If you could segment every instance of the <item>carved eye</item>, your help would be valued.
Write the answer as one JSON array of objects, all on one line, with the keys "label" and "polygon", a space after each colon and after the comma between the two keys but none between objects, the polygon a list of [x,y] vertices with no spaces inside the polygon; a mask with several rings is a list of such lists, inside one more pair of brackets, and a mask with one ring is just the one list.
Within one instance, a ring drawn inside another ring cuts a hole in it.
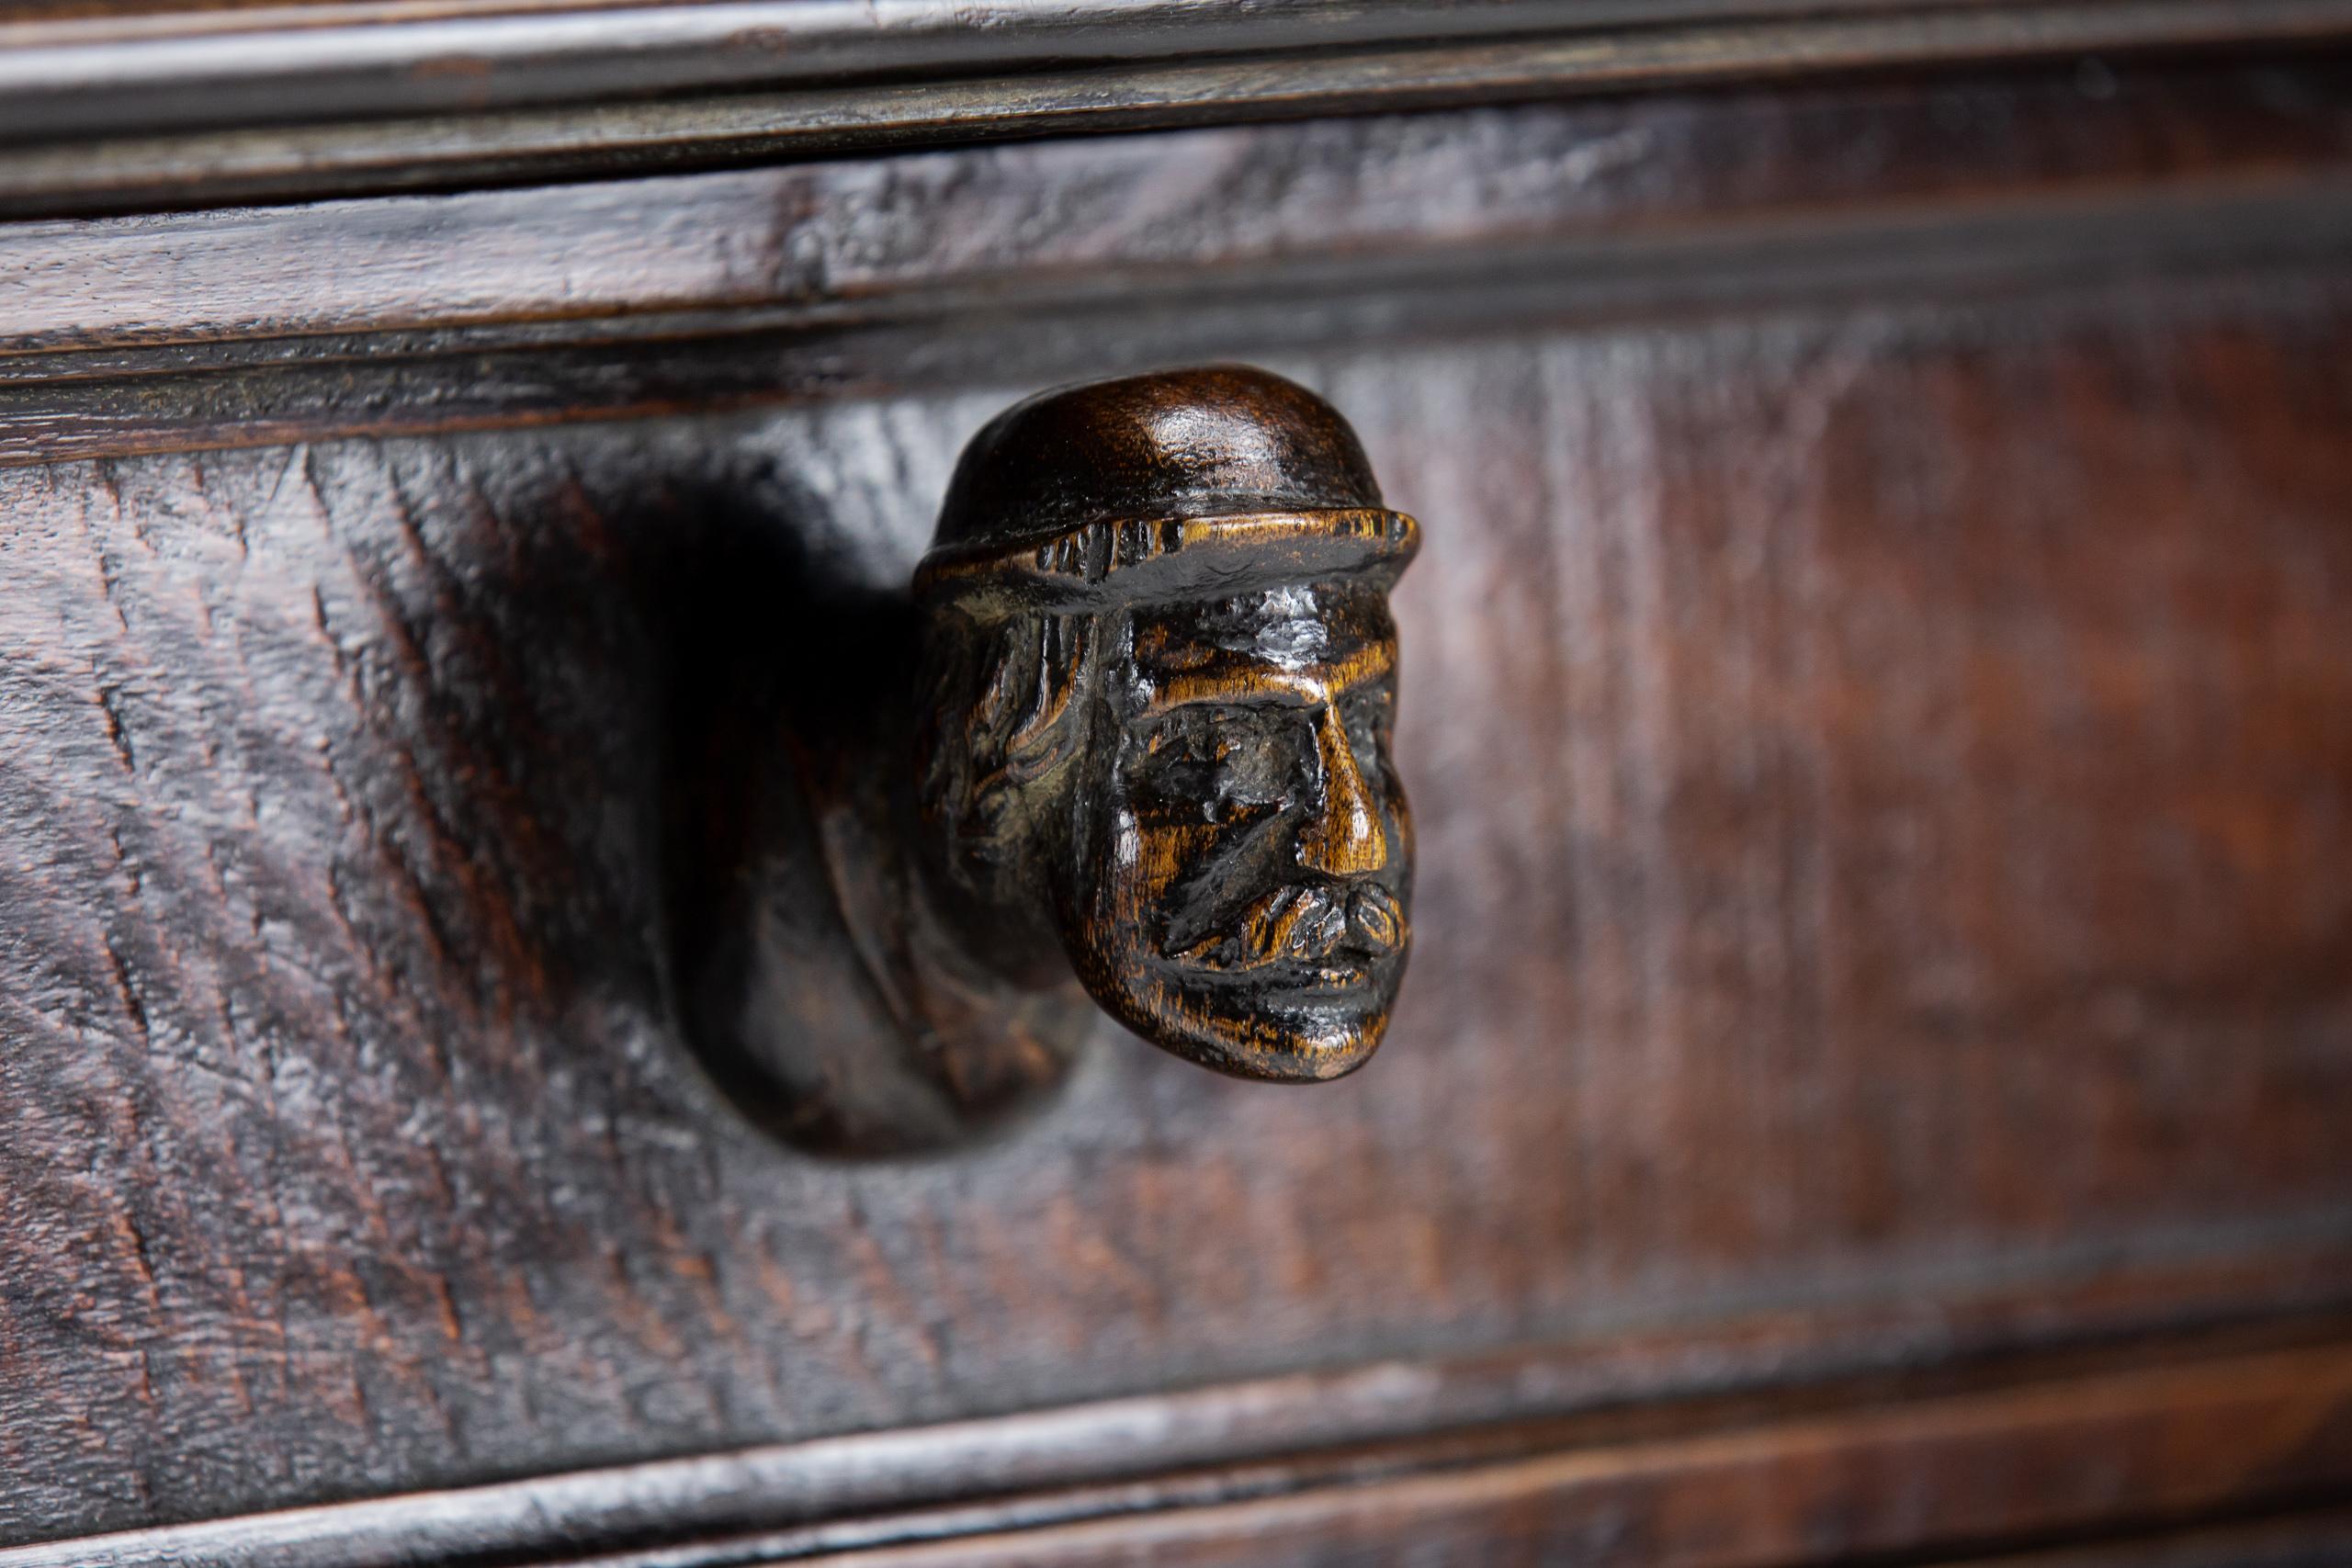
[{"label": "carved eye", "polygon": [[1186,706],[1164,716],[1145,739],[1142,776],[1143,802],[1159,818],[1170,821],[1227,823],[1284,802],[1298,771],[1304,726],[1292,716],[1228,705]]},{"label": "carved eye", "polygon": [[1150,733],[1146,744],[1147,752],[1158,766],[1209,765],[1223,761],[1233,750],[1228,725],[1219,725],[1216,717],[1229,709],[1182,708],[1169,716]]}]

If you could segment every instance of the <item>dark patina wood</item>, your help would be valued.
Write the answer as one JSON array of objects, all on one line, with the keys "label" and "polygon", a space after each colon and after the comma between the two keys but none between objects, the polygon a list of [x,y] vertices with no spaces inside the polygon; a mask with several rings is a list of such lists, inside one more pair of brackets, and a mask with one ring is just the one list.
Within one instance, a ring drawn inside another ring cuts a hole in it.
[{"label": "dark patina wood", "polygon": [[[1540,265],[1550,276],[1553,311],[1597,293],[1588,316],[1685,310],[1701,300],[1747,312],[1780,298],[1756,255],[1811,237],[1815,266],[1838,265],[1840,294],[1919,286],[1926,249],[1978,276],[2009,225],[2031,227],[2043,283],[2112,266],[2099,228],[2160,209],[2199,217],[2267,195],[2323,226],[2352,164],[2352,61],[2318,51],[2295,62],[2117,62],[2102,69],[1780,86],[952,150],[898,157],[345,203],[0,225],[0,386],[329,360],[359,378],[372,357],[567,345],[616,358],[644,337],[695,344],[719,321],[772,358],[799,340],[889,321],[941,335],[974,316],[1037,307],[1133,330],[1242,288],[1277,291],[1302,310],[1300,274],[1325,293],[1388,290],[1448,273],[1487,287]],[[613,408],[579,385],[516,412],[520,421],[592,417]],[[805,395],[926,385],[860,357],[853,374]],[[2208,267],[2261,260],[2246,235],[2210,234],[2193,257]],[[441,401],[341,412],[453,425],[464,416]],[[204,446],[254,444],[225,422],[202,430]],[[1898,223],[1920,240],[1885,263]],[[1640,271],[1680,274],[1632,288]],[[306,429],[334,416],[310,406]]]},{"label": "dark patina wood", "polygon": [[2340,61],[2301,65],[2119,70],[2113,96],[2087,99],[2074,72],[1950,84],[1676,97],[962,151],[886,161],[308,208],[0,227],[0,465],[710,411],[977,386],[999,396],[1125,367],[1300,352],[1365,339],[1429,341],[1849,302],[2095,289],[2168,272],[2237,278],[2255,295],[2278,270],[2329,271],[2352,242],[2352,98]]},{"label": "dark patina wood", "polygon": [[[378,1562],[405,1529],[423,1559],[715,1562],[882,1546],[955,1561],[1611,1551],[1639,1561],[1927,1560],[2339,1503],[2352,1266],[2352,720],[2345,77],[2328,62],[2278,62],[1409,117],[749,172],[520,197],[509,232],[491,197],[0,229],[26,305],[0,387],[0,1544],[516,1479],[495,1519],[434,1497],[315,1549],[299,1520],[198,1539],[223,1563]],[[680,829],[728,803],[681,734],[724,719],[722,649],[816,650],[805,701],[870,691],[860,611],[910,581],[964,444],[1003,404],[1049,382],[1245,355],[1345,409],[1394,503],[1443,533],[1394,594],[1419,852],[1413,968],[1378,1058],[1345,1082],[1282,1094],[1100,1039],[1061,1100],[990,1145],[930,1163],[829,1163],[779,1144],[708,1083],[684,1028]],[[2342,1539],[2278,1525],[2179,1546],[2192,1553]],[[611,211],[644,224],[646,270],[590,242]],[[729,251],[735,204],[786,216]],[[188,288],[103,283],[174,261]]]},{"label": "dark patina wood", "polygon": [[1304,1083],[1337,1078],[1366,1063],[1385,1032],[1409,947],[1412,822],[1391,750],[1399,653],[1387,594],[1420,545],[1417,521],[1385,507],[1358,438],[1333,407],[1295,382],[1243,366],[1102,380],[1035,397],[993,420],[967,446],[914,586],[926,633],[921,805],[944,878],[1003,942],[1065,953],[1087,989],[1115,1020],[1178,1055],[1238,1077]]},{"label": "dark patina wood", "polygon": [[773,0],[675,5],[372,5],[364,0],[306,0],[298,25],[235,5],[19,3],[0,10],[0,213],[87,213],[566,178],[984,141],[1414,108],[1771,77],[2021,61],[2340,43],[2352,33],[2352,3],[2335,0],[1032,0],[1018,6],[903,0],[888,6]]},{"label": "dark patina wood", "polygon": [[[720,631],[699,654],[713,685],[671,743],[698,765],[671,848],[684,874],[671,905],[689,1028],[717,1077],[764,1122],[803,1146],[865,1155],[935,1148],[1027,1108],[1064,1078],[1090,1020],[1080,987],[1119,1023],[1182,1057],[1238,1077],[1307,1083],[1340,1077],[1367,1062],[1385,1031],[1409,945],[1410,820],[1390,751],[1398,658],[1386,593],[1419,546],[1415,520],[1385,509],[1360,445],[1336,411],[1295,382],[1245,367],[1119,378],[1039,394],[995,418],[965,448],[910,594],[856,595],[820,575],[770,612],[797,629],[786,644]],[[812,682],[826,663],[853,673]]]},{"label": "dark patina wood", "polygon": [[2281,1514],[2341,1492],[2352,1466],[2352,1358],[2343,1347],[2241,1334],[2060,1355],[1911,1379],[1845,1378],[1542,1419],[1448,1428],[1445,1418],[1509,1382],[1566,1370],[1524,1357],[1480,1366],[1385,1368],[709,1456],[0,1551],[0,1568],[478,1568],[521,1562],[618,1568],[763,1563],[1283,1563],[1285,1568],[1442,1562],[1734,1568],[1855,1558],[1927,1540],[1967,1541],[1973,1551],[2092,1526],[2162,1536],[2030,1561],[2034,1568],[2312,1568],[2347,1539],[2341,1515],[2182,1533],[2177,1521],[2255,1509]]},{"label": "dark patina wood", "polygon": [[[2343,830],[2348,756],[2338,288],[2317,282],[2258,300],[2187,282],[1968,311],[1924,307],[1343,355],[1289,367],[1345,405],[1403,507],[1455,521],[1396,595],[1410,704],[1396,736],[1421,842],[1414,978],[1373,1069],[1309,1095],[1271,1094],[1137,1051],[1104,1052],[1053,1113],[994,1149],[930,1168],[844,1170],[783,1153],[697,1087],[660,964],[665,692],[704,676],[668,659],[727,538],[781,530],[902,581],[959,445],[1001,396],[835,408],[772,421],[71,465],[6,477],[9,907],[1,1240],[13,1539],[206,1515],[1537,1337],[1610,1337],[1659,1317],[1732,1327],[1802,1314],[1791,1343],[1704,1361],[1717,1377],[1807,1354],[1951,1353],[1955,1313],[1991,1292],[2032,1302],[1963,1339],[1983,1346],[2340,1299],[2346,1213]],[[1850,1314],[1907,1294],[1924,1312],[1862,1328]]]}]

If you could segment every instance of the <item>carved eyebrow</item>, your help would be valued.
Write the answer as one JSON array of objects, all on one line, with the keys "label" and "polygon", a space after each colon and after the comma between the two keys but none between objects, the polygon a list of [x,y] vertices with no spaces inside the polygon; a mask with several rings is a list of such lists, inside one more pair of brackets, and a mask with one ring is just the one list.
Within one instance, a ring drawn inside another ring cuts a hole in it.
[{"label": "carved eyebrow", "polygon": [[1322,668],[1327,673],[1319,677],[1256,663],[1207,671],[1183,671],[1150,683],[1143,712],[1152,716],[1192,704],[1235,705],[1268,701],[1300,706],[1322,705],[1391,674],[1395,662],[1394,643],[1383,638],[1370,643],[1345,660]]}]

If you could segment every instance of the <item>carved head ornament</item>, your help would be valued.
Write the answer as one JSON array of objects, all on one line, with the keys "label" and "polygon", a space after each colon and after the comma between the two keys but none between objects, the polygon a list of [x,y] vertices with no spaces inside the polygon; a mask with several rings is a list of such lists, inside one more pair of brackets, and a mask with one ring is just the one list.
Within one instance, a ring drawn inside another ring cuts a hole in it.
[{"label": "carved head ornament", "polygon": [[1055,935],[1091,996],[1128,1028],[1180,1055],[1238,1076],[1294,1080],[1333,1078],[1365,1061],[1381,1040],[1409,946],[1411,818],[1390,757],[1397,645],[1386,594],[1419,545],[1414,519],[1385,508],[1358,441],[1336,411],[1300,386],[1257,369],[1217,367],[1107,381],[1054,391],[1017,405],[987,425],[963,454],[914,590],[925,623],[919,808],[957,895]]}]

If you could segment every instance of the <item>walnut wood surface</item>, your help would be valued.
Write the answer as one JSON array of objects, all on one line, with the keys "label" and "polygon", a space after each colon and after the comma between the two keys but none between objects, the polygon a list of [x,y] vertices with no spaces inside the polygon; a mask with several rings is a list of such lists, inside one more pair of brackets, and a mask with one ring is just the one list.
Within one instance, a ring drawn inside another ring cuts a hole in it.
[{"label": "walnut wood surface", "polygon": [[[1001,396],[839,407],[775,421],[68,465],[8,474],[1,888],[21,933],[6,953],[0,1272],[13,1540],[1457,1346],[2096,1277],[2340,1243],[2352,1221],[2345,801],[2352,782],[2352,534],[2342,528],[2345,313],[2323,296],[2217,315],[2145,289],[2095,302],[1777,320],[1330,356],[1289,367],[1347,408],[1403,506],[1454,522],[1396,598],[1407,657],[1400,764],[1418,790],[1422,952],[1376,1069],[1314,1094],[1269,1093],[1135,1052],[1105,1052],[1054,1114],[988,1153],[934,1167],[848,1170],[796,1158],[739,1127],[685,1066],[657,969],[662,728],[668,618],[736,604],[694,576],[714,529],[802,526],[896,574],[910,562],[952,451]],[[2252,1269],[2242,1307],[2293,1297],[2293,1277]]]},{"label": "walnut wood surface", "polygon": [[970,150],[865,163],[292,209],[0,226],[0,464],[784,403],[958,385],[1043,385],[1130,366],[1313,350],[1328,342],[1420,339],[1882,298],[2098,288],[2171,272],[2223,277],[2257,300],[2297,286],[2280,269],[2334,277],[2352,237],[2352,76],[2331,56],[2301,64],[2121,69],[2092,97],[2076,73],[1562,106]]},{"label": "walnut wood surface", "polygon": [[[889,118],[877,89],[947,80],[1198,62],[1204,56],[1250,56],[1259,76],[1282,79],[1293,90],[1331,66],[1316,56],[1344,50],[1384,51],[1403,61],[1485,40],[1581,33],[1591,59],[1596,34],[1666,25],[1764,23],[1814,12],[1872,19],[1930,8],[1910,0],[1293,0],[1277,7],[1201,0],[1023,0],[1015,5],[897,0],[887,6],[825,0],[713,0],[649,5],[594,0],[301,0],[267,9],[215,0],[13,0],[0,6],[0,141],[455,112],[627,98],[860,85],[872,118]],[[2212,28],[2222,7],[2173,6],[2159,31]],[[1972,0],[1977,9],[2009,20],[2053,7]],[[2259,25],[2261,6],[2238,6],[2234,27]],[[2268,6],[2316,18],[2343,6]]]},{"label": "walnut wood surface", "polygon": [[1996,1561],[2005,1568],[2332,1568],[2352,1558],[2352,1514],[2339,1509],[2320,1509],[2223,1527],[2154,1533],[2041,1552],[2002,1554],[1997,1558],[1975,1557],[1948,1568],[1989,1568]]},{"label": "walnut wood surface", "polygon": [[1014,7],[906,0],[884,7],[833,0],[747,0],[743,3],[567,7],[319,5],[260,14],[201,5],[74,18],[43,6],[0,23],[0,211],[92,212],[548,179],[987,140],[1382,110],[1838,72],[2318,43],[2352,35],[2348,0],[1289,0],[1276,6],[1226,0],[1045,0]]},{"label": "walnut wood surface", "polygon": [[1759,1568],[1768,1564],[1851,1562],[1944,1539],[1993,1542],[2017,1534],[2146,1520],[2225,1500],[2305,1495],[2314,1485],[2340,1494],[2352,1461],[2352,1387],[2341,1352],[2162,1372],[2143,1371],[1984,1396],[1932,1400],[1657,1440],[1605,1445],[1449,1470],[1379,1485],[1331,1485],[1270,1498],[811,1559],[886,1568],[1060,1568],[1116,1563],[1125,1568],[1236,1568],[1276,1562],[1307,1567],[1466,1562],[1532,1568],[1567,1562],[1611,1568]]},{"label": "walnut wood surface", "polygon": [[[339,439],[379,396],[422,429],[476,395],[482,360],[418,348],[392,382],[356,338],[319,363],[210,377],[195,351],[122,372],[107,441],[204,445],[233,393],[277,412],[269,446],[74,460],[0,471],[0,1543],[1365,1363],[1571,1345],[1577,1374],[1510,1376],[1465,1421],[2352,1302],[2352,766],[2351,291],[2323,225],[2291,267],[2256,272],[2229,249],[2162,269],[2002,274],[1996,292],[1896,288],[1984,231],[1931,225],[1843,293],[1577,315],[1566,273],[1463,332],[1363,307],[1377,330],[1340,337],[1327,314],[1267,358],[1343,409],[1428,547],[1396,598],[1406,662],[1398,748],[1420,836],[1415,973],[1377,1063],[1313,1093],[1227,1083],[1146,1052],[1099,1050],[1066,1100],[1015,1137],[956,1162],[847,1169],[792,1155],[735,1121],[679,1043],[665,965],[662,819],[701,798],[666,743],[701,622],[780,625],[801,550],[852,584],[903,578],[964,437],[1035,378],[1196,351],[1240,321],[1128,294],[1115,332],[1077,310],[975,323],[927,389],[912,353],[887,378],[803,320],[778,329],[812,365],[802,402],[764,413],[399,439]],[[1979,98],[1963,132],[2003,182],[2070,157],[2070,123]],[[2196,94],[2133,110],[2157,179],[2225,138]],[[2149,1414],[2199,1486],[2245,1451],[2224,1427]],[[2333,119],[2326,76],[2266,75],[2300,126]],[[41,372],[13,409],[35,425],[91,389]],[[1917,1472],[1962,1498],[1983,1466],[1958,1449]],[[1413,191],[1444,190],[1444,161],[1406,162]],[[1428,1418],[1412,1382],[1376,1420]],[[2291,186],[2298,152],[2252,160]]]},{"label": "walnut wood surface", "polygon": [[[1927,1376],[1871,1376],[1454,1429],[1430,1419],[1482,1381],[1559,1371],[1527,1357],[1483,1369],[1397,1366],[694,1458],[0,1551],[0,1568],[387,1568],[570,1563],[583,1568],[717,1568],[757,1562],[1557,1562],[1754,1565],[1967,1549],[2098,1528],[2143,1539],[2085,1555],[2083,1568],[2211,1568],[2223,1545],[2245,1549],[2245,1568],[2296,1562],[2344,1538],[2341,1519],[2289,1512],[2343,1491],[2352,1467],[2352,1346],[2339,1319],[2317,1340],[2268,1334],[2138,1343],[2109,1351],[2018,1357]],[[1412,1391],[1427,1399],[1419,1432],[1370,1439],[1369,1408],[1403,1409]],[[2181,1528],[2258,1510],[2274,1517],[2255,1527]],[[2076,1554],[2061,1552],[2035,1568],[2071,1568]]]},{"label": "walnut wood surface", "polygon": [[1142,309],[1152,294],[1229,277],[1257,288],[1310,264],[1322,288],[1360,288],[1439,270],[1487,275],[1532,252],[1590,290],[1610,247],[1644,249],[1639,265],[1657,267],[1662,241],[1704,242],[1709,272],[1745,285],[1737,256],[1804,231],[1826,234],[1899,221],[1928,231],[2011,213],[2057,226],[2137,197],[2191,204],[2279,193],[2312,216],[2352,179],[2352,54],[2333,51],[2298,61],[2164,64],[1737,91],[1053,141],[701,175],[278,208],[0,225],[0,382],[98,377],[214,362],[134,357],[135,348],[242,345],[291,359],[322,339],[349,360],[351,333],[391,334],[400,350],[693,335],[720,311],[808,330],[905,318],[940,331],[942,320],[1052,298]]}]

